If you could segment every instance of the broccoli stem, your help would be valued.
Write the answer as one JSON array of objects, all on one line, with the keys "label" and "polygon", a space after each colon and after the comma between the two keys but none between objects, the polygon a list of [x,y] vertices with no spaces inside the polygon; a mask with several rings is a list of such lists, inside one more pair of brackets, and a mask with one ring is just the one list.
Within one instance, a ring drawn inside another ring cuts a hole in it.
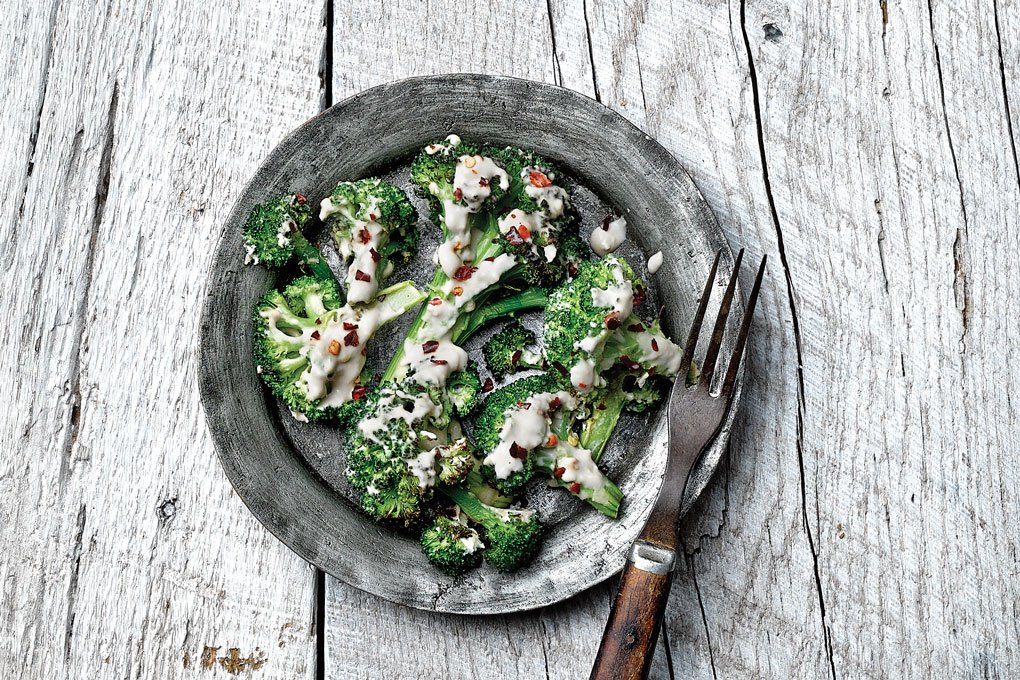
[{"label": "broccoli stem", "polygon": [[626,398],[621,387],[617,385],[599,405],[605,405],[604,409],[595,408],[589,418],[584,421],[579,438],[581,446],[591,451],[593,461],[598,462],[619,421],[621,415],[626,403]]},{"label": "broccoli stem", "polygon": [[496,522],[502,522],[501,518],[491,511],[490,507],[484,503],[468,489],[460,486],[443,488],[443,493],[456,503],[469,518],[487,528],[494,526]]},{"label": "broccoli stem", "polygon": [[532,288],[483,305],[459,320],[453,331],[453,340],[458,344],[463,343],[484,326],[493,321],[516,312],[543,307],[548,301],[548,295],[546,290],[541,288]]},{"label": "broccoli stem", "polygon": [[318,249],[312,244],[307,239],[301,232],[295,230],[289,237],[295,255],[300,262],[307,267],[315,278],[322,280],[336,280],[335,276]]}]

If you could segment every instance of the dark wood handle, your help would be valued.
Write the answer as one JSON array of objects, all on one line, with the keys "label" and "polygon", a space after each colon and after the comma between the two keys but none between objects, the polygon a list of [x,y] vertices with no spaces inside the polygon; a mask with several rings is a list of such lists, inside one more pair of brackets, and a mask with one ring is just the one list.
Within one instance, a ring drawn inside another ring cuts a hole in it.
[{"label": "dark wood handle", "polygon": [[613,607],[592,669],[591,680],[637,680],[647,678],[670,589],[672,572],[657,574],[639,569],[629,561],[624,570]]}]

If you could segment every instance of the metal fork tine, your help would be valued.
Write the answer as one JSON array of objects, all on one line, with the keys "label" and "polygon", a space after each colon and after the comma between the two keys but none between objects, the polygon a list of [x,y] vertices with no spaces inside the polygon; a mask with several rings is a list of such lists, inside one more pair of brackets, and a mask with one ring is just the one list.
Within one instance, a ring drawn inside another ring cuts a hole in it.
[{"label": "metal fork tine", "polygon": [[701,371],[700,384],[706,388],[710,386],[722,341],[740,267],[744,250],[740,249],[734,262],[733,270],[722,300],[711,339]]},{"label": "metal fork tine", "polygon": [[697,310],[692,322],[681,364],[681,374],[678,380],[682,379],[686,381],[689,372],[700,333],[700,331],[715,278],[722,251],[721,249],[716,255],[713,263]]},{"label": "metal fork tine", "polygon": [[729,395],[735,382],[747,339],[766,265],[767,255],[762,258],[756,278],[750,293],[737,339],[731,356],[721,391],[724,396]]}]

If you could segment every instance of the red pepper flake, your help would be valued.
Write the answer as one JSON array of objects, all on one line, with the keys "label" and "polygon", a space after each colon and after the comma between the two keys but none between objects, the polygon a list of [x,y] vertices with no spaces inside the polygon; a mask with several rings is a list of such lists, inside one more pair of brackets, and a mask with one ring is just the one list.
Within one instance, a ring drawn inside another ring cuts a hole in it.
[{"label": "red pepper flake", "polygon": [[555,411],[559,409],[562,403],[559,397],[555,397],[551,400],[550,400],[548,409],[550,412]]},{"label": "red pepper flake", "polygon": [[651,341],[651,347],[653,351],[658,352],[659,350],[658,344],[655,338],[654,340],[654,337]]},{"label": "red pepper flake", "polygon": [[520,459],[524,459],[527,455],[527,450],[519,445],[515,442],[512,442],[510,448],[510,455],[514,458]]},{"label": "red pepper flake", "polygon": [[332,339],[328,347],[328,350],[331,355],[337,356],[340,352],[341,347],[339,341]]},{"label": "red pepper flake", "polygon": [[316,328],[311,334],[311,338],[317,340],[321,338],[320,333]]},{"label": "red pepper flake", "polygon": [[568,488],[571,493],[576,494],[580,493],[582,486],[577,482],[572,482]]},{"label": "red pepper flake", "polygon": [[520,409],[525,410],[529,410],[532,403],[528,402],[517,402],[516,406]]},{"label": "red pepper flake", "polygon": [[347,346],[355,346],[355,347],[359,345],[359,339],[358,334],[356,330],[353,330],[344,336],[344,344]]},{"label": "red pepper flake", "polygon": [[452,293],[456,296],[458,296],[462,295],[464,291],[463,287],[459,286],[457,286],[452,289]]},{"label": "red pepper flake", "polygon": [[641,367],[639,363],[631,359],[626,355],[621,355],[619,360],[622,365],[627,369],[631,371],[640,371]]},{"label": "red pepper flake", "polygon": [[597,410],[606,410],[607,407],[605,403],[601,402],[596,406]]},{"label": "red pepper flake", "polygon": [[462,189],[458,187],[454,189],[453,195],[455,199],[455,200],[460,201],[463,197],[463,193]]},{"label": "red pepper flake", "polygon": [[377,218],[377,217],[375,213],[369,213],[369,217],[371,221],[375,221]]},{"label": "red pepper flake", "polygon": [[545,448],[551,448],[555,447],[558,443],[558,438],[556,434],[550,433],[545,443]]},{"label": "red pepper flake", "polygon": [[318,325],[322,324],[321,323],[321,319],[320,318],[316,318],[315,320],[315,324]]},{"label": "red pepper flake", "polygon": [[448,360],[443,359],[431,358],[430,359],[431,363],[435,364],[436,365],[446,365],[448,364]]},{"label": "red pepper flake", "polygon": [[521,358],[523,353],[522,350],[516,350],[511,357],[511,365],[516,367]]},{"label": "red pepper flake", "polygon": [[358,385],[353,388],[352,393],[352,399],[356,401],[362,398],[367,395],[367,390],[365,386],[362,385]]},{"label": "red pepper flake", "polygon": [[369,230],[364,226],[359,232],[359,237],[362,244],[368,244],[371,240],[371,234]]},{"label": "red pepper flake", "polygon": [[304,194],[300,193],[295,193],[295,202],[300,205],[303,205],[307,203],[307,198]]},{"label": "red pepper flake", "polygon": [[494,385],[493,381],[491,377],[487,377],[484,382],[482,386],[482,391],[485,393],[492,391],[494,389]]},{"label": "red pepper flake", "polygon": [[343,322],[342,326],[344,331],[349,331],[358,329],[359,325],[347,322]]},{"label": "red pepper flake", "polygon": [[371,248],[369,252],[373,262],[377,263],[380,261],[381,257],[375,248]]},{"label": "red pepper flake", "polygon": [[484,258],[484,261],[489,262],[494,262],[496,258],[494,257],[496,256],[491,256]]},{"label": "red pepper flake", "polygon": [[370,275],[360,270],[356,270],[355,275],[355,280],[363,282],[371,282],[372,280]]},{"label": "red pepper flake", "polygon": [[633,323],[635,324],[630,324],[627,328],[628,331],[633,332],[644,332],[645,330],[643,324],[639,323]]},{"label": "red pepper flake", "polygon": [[518,227],[518,232],[521,237],[526,240],[531,238],[531,234],[530,229],[526,225],[522,224]]},{"label": "red pepper flake", "polygon": [[589,386],[588,385],[587,383],[580,382],[582,383],[578,383],[578,388],[581,389],[585,389]]},{"label": "red pepper flake", "polygon": [[553,472],[554,478],[559,479],[564,475],[566,471],[564,467],[556,467]]},{"label": "red pepper flake", "polygon": [[646,296],[646,292],[643,287],[637,286],[634,291],[633,301],[635,306],[642,304],[644,301]]},{"label": "red pepper flake", "polygon": [[489,181],[486,177],[483,177],[479,178],[478,183],[480,187],[488,187],[489,185]]},{"label": "red pepper flake", "polygon": [[433,353],[437,350],[439,345],[438,341],[431,340],[422,344],[423,354],[429,354]]},{"label": "red pepper flake", "polygon": [[524,239],[522,238],[520,233],[516,227],[512,227],[506,234],[505,237],[508,242],[512,245],[521,245],[524,243]]},{"label": "red pepper flake", "polygon": [[552,180],[548,178],[545,174],[537,170],[529,172],[529,180],[532,185],[539,188],[544,188],[552,185]]},{"label": "red pepper flake", "polygon": [[611,312],[610,314],[606,315],[604,320],[606,328],[611,331],[615,331],[621,326],[621,322],[619,316],[619,312]]},{"label": "red pepper flake", "polygon": [[429,301],[429,305],[432,306],[436,306],[441,305],[443,301],[439,298],[434,298]]},{"label": "red pepper flake", "polygon": [[567,267],[568,276],[572,278],[576,276],[578,272],[577,265],[573,262],[568,262]]},{"label": "red pepper flake", "polygon": [[461,265],[454,273],[452,278],[457,281],[467,281],[476,270],[477,272],[477,267],[466,265]]}]

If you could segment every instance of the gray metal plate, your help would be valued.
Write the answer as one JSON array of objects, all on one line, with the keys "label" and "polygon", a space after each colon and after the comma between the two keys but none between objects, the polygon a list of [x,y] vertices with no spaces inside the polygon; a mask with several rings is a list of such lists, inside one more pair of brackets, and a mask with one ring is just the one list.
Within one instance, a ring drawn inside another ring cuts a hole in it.
[{"label": "gray metal plate", "polygon": [[[459,578],[444,577],[426,562],[415,539],[380,526],[361,514],[343,478],[342,439],[335,428],[297,423],[263,389],[250,361],[251,306],[274,282],[275,275],[259,267],[243,266],[242,224],[253,205],[273,195],[301,190],[315,206],[337,181],[381,174],[407,187],[407,161],[423,144],[455,132],[467,140],[526,146],[556,162],[576,183],[574,194],[586,236],[610,209],[626,214],[631,242],[621,252],[650,283],[651,295],[643,307],[653,313],[661,306],[665,330],[682,342],[715,253],[723,249],[720,279],[725,282],[732,267],[731,253],[710,208],[676,159],[625,119],[595,101],[563,88],[516,79],[475,75],[450,75],[408,79],[370,89],[338,104],[295,130],[267,158],[238,200],[226,222],[210,275],[202,320],[200,388],[207,421],[228,479],[256,517],[295,552],[344,582],[390,600],[422,609],[465,614],[490,614],[526,610],[559,602],[617,573],[657,494],[666,457],[665,409],[624,419],[603,459],[603,467],[627,495],[619,519],[613,522],[571,498],[537,483],[529,490],[530,506],[538,508],[548,529],[544,547],[530,567],[512,574],[500,574],[485,566]],[[685,508],[701,493],[719,462],[739,400],[739,385],[719,438],[695,468],[686,492]],[[418,260],[390,278],[391,283],[409,276],[422,283],[430,277],[430,253],[438,239],[423,203],[416,198],[425,235]],[[384,364],[411,319],[385,327],[373,345],[371,359]],[[666,261],[655,276],[647,276],[644,258],[661,249]]]}]

